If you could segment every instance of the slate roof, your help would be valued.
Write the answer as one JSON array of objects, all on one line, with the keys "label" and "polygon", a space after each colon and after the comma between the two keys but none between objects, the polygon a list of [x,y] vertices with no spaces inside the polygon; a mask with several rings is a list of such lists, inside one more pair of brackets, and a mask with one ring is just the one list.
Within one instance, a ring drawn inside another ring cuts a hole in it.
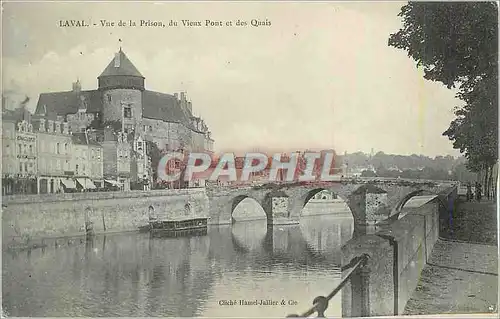
[{"label": "slate roof", "polygon": [[[102,96],[102,91],[98,90],[88,90],[86,91],[73,91],[42,93],[40,94],[35,112],[35,114],[52,113],[59,115],[65,116],[69,114],[75,114],[82,105],[82,101],[86,101],[87,112],[90,113],[102,112],[103,107]],[[191,122],[192,113],[181,107],[180,103],[174,95],[145,90],[142,93],[142,99],[143,117],[145,118],[181,123],[192,130],[197,131]],[[121,49],[117,54],[120,59],[119,67],[115,67],[115,58],[113,58],[99,77],[108,76],[132,76],[143,77]]]},{"label": "slate roof", "polygon": [[78,92],[74,91],[59,92],[41,93],[36,107],[35,114],[39,114],[44,112],[44,104],[46,107],[48,112],[54,112],[58,115],[76,114],[82,102],[81,97],[82,95],[87,103],[87,112],[100,112],[102,109],[101,92],[97,90],[90,90],[88,91],[82,91]]},{"label": "slate roof", "polygon": [[147,90],[143,92],[143,117],[147,118],[187,124],[191,129],[190,117],[191,115],[184,111],[177,99],[172,95]]},{"label": "slate roof", "polygon": [[87,141],[87,139],[84,132],[79,132],[77,133],[73,133],[72,136],[72,140],[73,144],[86,145],[90,145],[101,146],[100,144],[95,141],[91,140],[90,137]]},{"label": "slate roof", "polygon": [[16,122],[19,120],[20,120],[19,114],[15,114],[17,113],[13,111],[8,109],[4,109],[2,113],[2,121],[9,121]]},{"label": "slate roof", "polygon": [[8,121],[12,121],[16,122],[24,120],[31,122],[32,114],[25,108],[20,107],[13,110],[7,109],[3,109],[2,112],[2,120]]},{"label": "slate roof", "polygon": [[72,136],[72,140],[73,144],[87,145],[87,141],[85,135],[85,133],[73,133]]},{"label": "slate roof", "polygon": [[120,62],[118,67],[115,67],[115,56],[111,61],[99,77],[110,76],[135,76],[144,78],[142,75],[132,63],[121,49],[117,54],[119,58]]},{"label": "slate roof", "polygon": [[[89,91],[81,91],[79,94],[73,91],[42,93],[40,94],[35,114],[39,114],[44,113],[44,105],[47,113],[53,112],[60,115],[76,114],[81,103],[80,95],[84,97],[87,102],[87,112],[93,113],[102,111],[101,91],[97,90],[91,90]],[[182,123],[193,129],[190,120],[191,115],[180,106],[180,104],[173,95],[145,90],[143,93],[142,105],[143,103],[143,117],[153,119]]]}]

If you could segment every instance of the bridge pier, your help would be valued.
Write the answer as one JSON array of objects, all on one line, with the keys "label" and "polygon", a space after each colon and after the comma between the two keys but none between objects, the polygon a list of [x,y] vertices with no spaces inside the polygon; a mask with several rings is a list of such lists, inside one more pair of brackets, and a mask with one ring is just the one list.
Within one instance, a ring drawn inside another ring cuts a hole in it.
[{"label": "bridge pier", "polygon": [[299,224],[299,218],[292,218],[290,212],[290,199],[288,195],[282,191],[274,191],[267,194],[264,200],[263,207],[267,215],[268,225],[292,225]]},{"label": "bridge pier", "polygon": [[388,208],[388,193],[380,188],[368,184],[360,187],[347,196],[347,203],[353,214],[355,224],[361,226],[372,226],[388,218],[390,211]]}]

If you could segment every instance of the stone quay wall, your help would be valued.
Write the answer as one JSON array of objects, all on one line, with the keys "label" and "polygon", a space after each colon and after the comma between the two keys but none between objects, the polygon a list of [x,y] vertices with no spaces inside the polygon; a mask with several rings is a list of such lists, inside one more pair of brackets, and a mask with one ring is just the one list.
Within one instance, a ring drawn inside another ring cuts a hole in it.
[{"label": "stone quay wall", "polygon": [[369,256],[367,264],[354,274],[349,283],[342,290],[342,304],[343,317],[386,316],[401,315],[407,302],[417,286],[421,272],[431,254],[434,245],[439,238],[440,224],[448,210],[453,208],[453,204],[457,197],[457,187],[441,192],[438,197],[417,208],[403,208],[405,215],[373,234],[353,238],[342,247],[342,265],[347,265],[355,257],[365,254]]},{"label": "stone quay wall", "polygon": [[17,246],[52,238],[81,236],[85,235],[85,223],[86,219],[92,222],[95,233],[109,233],[114,232],[137,231],[139,226],[147,225],[149,217],[147,208],[152,204],[156,215],[174,218],[186,215],[185,205],[189,202],[191,207],[189,214],[193,217],[206,216],[208,209],[208,199],[203,188],[192,188],[190,189],[166,190],[155,190],[144,192],[69,193],[22,196],[2,196],[2,218],[3,246]]}]

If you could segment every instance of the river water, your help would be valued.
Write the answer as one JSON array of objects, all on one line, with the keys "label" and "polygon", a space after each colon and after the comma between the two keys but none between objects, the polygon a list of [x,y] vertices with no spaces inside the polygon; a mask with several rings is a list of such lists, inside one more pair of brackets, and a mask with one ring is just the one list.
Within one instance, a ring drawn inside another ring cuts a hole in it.
[{"label": "river water", "polygon": [[[345,213],[302,217],[300,225],[267,227],[265,220],[241,221],[229,226],[211,226],[206,236],[175,238],[152,238],[147,234],[132,233],[116,235],[99,236],[89,242],[84,241],[21,252],[3,252],[3,310],[10,316],[36,317],[49,316],[104,316],[109,317],[130,316],[279,317],[308,310],[314,297],[330,293],[340,280],[340,247],[353,236],[353,218]],[[330,303],[326,316],[341,316],[341,297],[339,293]],[[260,303],[263,299],[262,305],[241,305],[240,300]]]}]

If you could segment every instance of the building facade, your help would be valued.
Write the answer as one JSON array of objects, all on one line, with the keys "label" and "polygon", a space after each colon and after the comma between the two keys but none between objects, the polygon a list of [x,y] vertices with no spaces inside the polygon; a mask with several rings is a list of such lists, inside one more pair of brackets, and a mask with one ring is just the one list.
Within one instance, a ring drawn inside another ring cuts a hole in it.
[{"label": "building facade", "polygon": [[103,176],[103,160],[102,156],[103,150],[102,146],[98,143],[89,138],[88,132],[73,133],[72,138],[73,145],[72,168],[74,171],[76,184],[76,188],[80,191],[95,190],[103,187],[104,183]]},{"label": "building facade", "polygon": [[19,171],[17,180],[18,184],[17,188],[19,193],[32,194],[37,192],[37,175],[38,171],[37,166],[37,137],[33,130],[33,126],[31,122],[31,114],[26,110],[22,110],[22,118],[16,123],[16,138],[17,150],[16,155],[18,162]]},{"label": "building facade", "polygon": [[17,176],[19,167],[18,162],[16,149],[16,119],[12,111],[5,111],[2,115],[2,195],[8,195],[13,194],[15,190],[14,186]]},{"label": "building facade", "polygon": [[114,132],[108,131],[106,134],[105,140],[101,143],[103,150],[103,174],[105,186],[112,189],[117,188],[125,191],[130,190],[131,170],[131,146],[127,138],[127,135],[119,132],[115,136]]},{"label": "building facade", "polygon": [[38,173],[37,192],[42,194],[51,193],[60,193],[74,190],[72,179],[75,174],[71,167],[73,150],[71,136],[69,129],[69,124],[61,117],[58,118],[54,113],[50,114],[44,113],[33,116],[33,124],[36,132],[38,153]]}]

